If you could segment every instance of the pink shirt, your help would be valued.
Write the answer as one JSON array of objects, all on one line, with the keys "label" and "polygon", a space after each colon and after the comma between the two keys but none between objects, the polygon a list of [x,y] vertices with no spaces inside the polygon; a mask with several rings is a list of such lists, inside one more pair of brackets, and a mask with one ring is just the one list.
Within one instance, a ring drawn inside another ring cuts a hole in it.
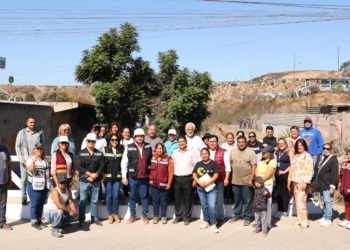
[{"label": "pink shirt", "polygon": [[187,149],[184,151],[179,150],[181,149],[176,149],[173,153],[172,158],[174,165],[174,175],[177,176],[183,176],[192,175],[192,172],[196,163],[198,162],[198,158],[195,151],[191,149]]},{"label": "pink shirt", "polygon": [[[73,164],[71,159],[69,155],[67,154],[66,153],[65,159],[67,166],[67,178],[72,178],[72,168]],[[51,160],[51,175],[52,175],[56,174],[56,154],[55,151],[52,155]],[[75,174],[75,170],[73,173]]]}]

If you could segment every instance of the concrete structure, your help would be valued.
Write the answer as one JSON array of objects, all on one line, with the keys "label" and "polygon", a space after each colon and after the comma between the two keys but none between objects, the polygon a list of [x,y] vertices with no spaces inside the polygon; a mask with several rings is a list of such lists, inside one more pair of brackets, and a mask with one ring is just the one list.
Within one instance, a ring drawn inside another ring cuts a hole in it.
[{"label": "concrete structure", "polygon": [[66,123],[70,124],[73,133],[72,135],[78,151],[83,139],[89,131],[92,124],[96,123],[96,118],[94,109],[94,105],[89,105],[80,103],[58,102],[24,102],[0,101],[0,141],[1,145],[7,146],[11,155],[15,155],[15,142],[17,134],[21,128],[26,127],[26,121],[29,116],[32,116],[36,118],[36,127],[44,132],[46,143],[45,153],[49,156],[52,141],[58,134],[58,129],[61,124]]}]

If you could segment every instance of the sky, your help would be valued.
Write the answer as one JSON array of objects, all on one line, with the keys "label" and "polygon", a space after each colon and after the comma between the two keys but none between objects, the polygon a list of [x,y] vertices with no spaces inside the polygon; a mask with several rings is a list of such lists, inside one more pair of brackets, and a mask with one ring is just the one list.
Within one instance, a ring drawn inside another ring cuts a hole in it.
[{"label": "sky", "polygon": [[0,70],[0,84],[7,84],[9,76],[15,77],[14,85],[52,85],[61,86],[82,85],[75,81],[74,72],[82,57],[82,51],[95,45],[98,37],[112,28],[118,28],[122,23],[129,22],[136,27],[139,34],[139,43],[142,50],[134,56],[140,56],[149,61],[154,69],[158,72],[157,53],[173,49],[179,54],[179,65],[193,70],[209,72],[214,81],[225,81],[248,80],[270,72],[293,71],[295,66],[296,70],[336,70],[338,66],[338,51],[340,64],[350,60],[350,2],[343,0],[326,1],[322,0],[288,0],[258,1],[239,1],[169,0],[151,0],[107,1],[73,0],[50,1],[34,0],[30,1],[12,0],[0,3],[0,57],[6,57],[6,70]]}]

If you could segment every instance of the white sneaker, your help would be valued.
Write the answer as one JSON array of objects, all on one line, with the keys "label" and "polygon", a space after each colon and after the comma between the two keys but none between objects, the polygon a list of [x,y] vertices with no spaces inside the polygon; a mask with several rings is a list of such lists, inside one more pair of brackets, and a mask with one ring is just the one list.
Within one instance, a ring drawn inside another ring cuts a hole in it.
[{"label": "white sneaker", "polygon": [[214,233],[219,233],[219,229],[215,226],[217,225],[212,225],[211,227]]},{"label": "white sneaker", "polygon": [[280,216],[281,219],[287,217],[288,216],[286,212],[281,212],[281,218]]},{"label": "white sneaker", "polygon": [[202,229],[206,229],[209,225],[209,223],[207,222],[205,222],[198,228]]},{"label": "white sneaker", "polygon": [[322,227],[326,227],[332,225],[332,221],[330,220],[324,220],[321,224]]},{"label": "white sneaker", "polygon": [[322,219],[316,220],[318,221],[316,222],[321,224],[326,221],[324,217],[320,218]]},{"label": "white sneaker", "polygon": [[350,229],[350,222],[349,222],[346,227],[348,229]]},{"label": "white sneaker", "polygon": [[344,219],[342,223],[339,224],[339,226],[343,227],[347,227],[345,226],[350,225],[349,222],[350,224],[350,222]]}]

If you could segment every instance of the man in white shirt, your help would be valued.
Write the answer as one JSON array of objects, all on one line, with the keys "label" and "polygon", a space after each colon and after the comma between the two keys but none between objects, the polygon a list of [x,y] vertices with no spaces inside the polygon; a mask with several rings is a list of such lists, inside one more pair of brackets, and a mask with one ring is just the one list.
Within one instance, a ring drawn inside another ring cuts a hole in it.
[{"label": "man in white shirt", "polygon": [[186,124],[185,128],[187,144],[187,148],[194,150],[200,162],[201,158],[200,153],[201,149],[206,148],[206,146],[200,137],[195,135],[194,133],[195,131],[195,124],[191,122],[190,122]]},{"label": "man in white shirt", "polygon": [[216,183],[218,192],[217,197],[217,205],[216,207],[218,220],[217,221],[217,226],[219,227],[223,224],[225,216],[224,201],[224,187],[228,186],[229,182],[229,177],[231,172],[231,168],[230,163],[228,152],[224,149],[218,146],[218,137],[215,135],[211,135],[209,138],[209,145],[210,159],[217,162],[220,170],[220,174],[218,178]]},{"label": "man in white shirt", "polygon": [[[106,139],[100,136],[99,135],[101,130],[101,126],[99,124],[95,124],[92,126],[91,133],[92,133],[96,134],[97,138],[95,145],[95,148],[100,151],[102,152],[103,148],[107,146],[107,142]],[[82,150],[87,147],[86,140],[86,138],[84,138],[84,139],[81,146],[81,150]]]}]

